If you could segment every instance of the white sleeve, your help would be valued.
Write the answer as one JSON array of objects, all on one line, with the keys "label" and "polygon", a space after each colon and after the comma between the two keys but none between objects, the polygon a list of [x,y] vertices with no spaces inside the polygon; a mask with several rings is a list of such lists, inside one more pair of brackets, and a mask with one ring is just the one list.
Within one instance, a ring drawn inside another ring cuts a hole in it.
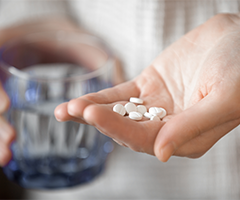
[{"label": "white sleeve", "polygon": [[0,0],[0,28],[6,27],[16,23],[29,21],[33,19],[38,19],[49,16],[65,16],[69,17],[68,6],[67,0]]}]

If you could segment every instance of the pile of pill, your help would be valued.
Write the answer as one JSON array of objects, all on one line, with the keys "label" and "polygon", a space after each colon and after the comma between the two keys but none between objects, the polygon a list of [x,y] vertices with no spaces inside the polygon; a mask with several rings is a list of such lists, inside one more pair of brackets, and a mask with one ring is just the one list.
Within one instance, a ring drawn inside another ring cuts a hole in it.
[{"label": "pile of pill", "polygon": [[[135,97],[131,97],[129,101],[130,101],[123,106],[122,104],[117,104],[113,107],[113,111],[123,116],[127,114],[128,114],[129,118],[135,120],[140,120],[144,117],[143,116],[150,119],[151,120],[159,121],[164,117],[165,117],[167,113],[165,109],[160,107],[153,107],[149,108],[149,110],[147,113],[147,109],[143,104],[143,100]],[[134,104],[138,104],[137,106]]]}]

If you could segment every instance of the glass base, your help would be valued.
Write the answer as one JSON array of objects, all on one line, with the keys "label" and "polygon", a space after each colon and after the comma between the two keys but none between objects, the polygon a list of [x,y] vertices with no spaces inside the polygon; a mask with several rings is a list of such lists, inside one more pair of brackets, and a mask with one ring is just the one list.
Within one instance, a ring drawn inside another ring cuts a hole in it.
[{"label": "glass base", "polygon": [[109,138],[105,137],[107,136],[100,135],[104,141],[102,148],[98,148],[97,146],[89,157],[85,159],[80,159],[75,157],[71,159],[65,159],[57,157],[50,157],[42,159],[32,159],[18,160],[14,157],[3,170],[8,179],[16,183],[24,188],[33,189],[57,189],[71,187],[83,184],[93,180],[96,177],[105,169],[105,165],[107,158],[109,154],[113,149],[113,145]]},{"label": "glass base", "polygon": [[8,179],[15,182],[22,187],[32,189],[36,188],[41,189],[57,189],[71,187],[86,183],[92,180],[100,174],[104,169],[105,164],[103,162],[102,164],[94,166],[91,167],[82,171],[73,173],[57,173],[48,175],[44,174],[37,173],[35,174],[26,174],[25,172],[18,170],[13,170],[9,167],[4,167],[4,172],[8,178]]}]

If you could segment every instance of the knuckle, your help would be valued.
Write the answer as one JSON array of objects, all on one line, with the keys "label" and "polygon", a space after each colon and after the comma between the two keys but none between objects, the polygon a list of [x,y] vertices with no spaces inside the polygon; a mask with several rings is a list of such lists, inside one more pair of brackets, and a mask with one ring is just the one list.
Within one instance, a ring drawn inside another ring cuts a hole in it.
[{"label": "knuckle", "polygon": [[0,140],[6,144],[7,145],[8,145],[14,140],[16,136],[14,128],[12,126],[8,126],[7,129],[8,130],[6,130],[0,134]]},{"label": "knuckle", "polygon": [[4,166],[6,163],[7,165],[7,163],[10,159],[11,158],[11,154],[9,150],[8,149],[4,149],[4,151],[3,149],[0,155],[0,165]]},{"label": "knuckle", "polygon": [[213,19],[217,20],[221,20],[219,21],[227,19],[233,14],[227,13],[220,13],[216,14],[213,18]]},{"label": "knuckle", "polygon": [[2,100],[0,108],[0,113],[2,113],[6,111],[8,110],[6,109],[8,109],[10,105],[10,101],[8,97],[6,96],[7,97],[3,99],[5,100]]},{"label": "knuckle", "polygon": [[240,97],[234,96],[230,96],[232,97],[226,98],[226,102],[224,104],[225,109],[225,113],[228,113],[229,118],[232,119],[236,118],[240,118]]},{"label": "knuckle", "polygon": [[10,143],[14,140],[16,136],[15,131],[11,126],[10,129],[10,130],[7,135],[8,137],[8,141],[6,142]]},{"label": "knuckle", "polygon": [[237,14],[228,14],[225,16],[235,24],[239,25],[240,23],[240,14],[239,13]]},{"label": "knuckle", "polygon": [[197,159],[202,157],[206,152],[202,153],[197,153],[188,155],[187,157],[193,159]]},{"label": "knuckle", "polygon": [[216,15],[209,21],[220,23],[221,27],[229,28],[234,26],[234,28],[236,24],[237,26],[235,27],[238,27],[240,23],[240,16],[239,14],[225,13],[220,13]]},{"label": "knuckle", "polygon": [[201,157],[207,152],[208,148],[207,148],[202,145],[198,145],[194,144],[196,145],[190,145],[192,146],[187,145],[180,148],[173,154],[176,156],[185,157],[193,159],[196,159]]},{"label": "knuckle", "polygon": [[12,144],[11,143],[15,138],[15,133],[13,129],[11,127],[12,130],[7,133],[5,133],[5,136],[1,139],[3,139],[6,145]]},{"label": "knuckle", "polygon": [[127,147],[136,152],[144,152],[143,149],[145,147],[141,146],[142,145],[138,142],[140,141],[136,142],[132,142],[128,143],[130,142],[126,143],[127,142],[124,143]]},{"label": "knuckle", "polygon": [[67,110],[69,114],[75,116],[73,115],[78,115],[77,108],[79,108],[78,101],[75,99],[73,99],[69,101],[67,108]]},{"label": "knuckle", "polygon": [[84,98],[89,101],[95,101],[95,95],[94,94],[96,93],[93,93],[86,95]]},{"label": "knuckle", "polygon": [[143,152],[142,149],[136,146],[128,146],[130,149],[136,152]]}]

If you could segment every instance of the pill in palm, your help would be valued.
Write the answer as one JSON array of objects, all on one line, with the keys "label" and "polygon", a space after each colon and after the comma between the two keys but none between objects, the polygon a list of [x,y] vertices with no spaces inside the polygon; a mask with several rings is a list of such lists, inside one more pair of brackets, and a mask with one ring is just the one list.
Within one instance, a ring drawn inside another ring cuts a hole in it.
[{"label": "pill in palm", "polygon": [[150,107],[148,112],[146,106],[142,105],[135,106],[137,105],[134,104],[143,104],[143,100],[135,97],[131,97],[130,100],[130,102],[126,103],[124,106],[120,104],[116,104],[113,108],[113,111],[118,113],[123,116],[127,113],[128,115],[129,113],[129,118],[135,120],[141,120],[143,116],[151,120],[158,121],[159,121],[167,115],[167,113],[165,109],[160,107]]},{"label": "pill in palm", "polygon": [[142,118],[142,114],[138,112],[134,111],[129,113],[129,118],[135,120],[141,120]]},{"label": "pill in palm", "polygon": [[150,119],[152,121],[160,121],[160,119],[157,115],[153,115]]},{"label": "pill in palm", "polygon": [[126,113],[125,107],[124,106],[120,104],[116,104],[113,108],[113,111],[120,114],[120,115],[124,116]]},{"label": "pill in palm", "polygon": [[138,105],[137,108],[137,112],[139,112],[144,115],[145,112],[147,112],[147,108],[143,105]]},{"label": "pill in palm", "polygon": [[128,104],[124,104],[126,105],[124,106],[127,113],[129,114],[130,112],[137,111],[137,109],[136,105],[130,102],[126,103]]},{"label": "pill in palm", "polygon": [[144,114],[144,118],[145,117],[150,119],[153,115],[148,112],[145,112]]},{"label": "pill in palm", "polygon": [[163,111],[161,108],[155,107],[151,107],[150,109],[149,107],[149,112],[150,114],[161,115]]},{"label": "pill in palm", "polygon": [[164,108],[160,108],[163,112],[159,115],[157,115],[161,118],[165,117],[167,113],[165,109]]},{"label": "pill in palm", "polygon": [[133,103],[139,104],[143,104],[143,100],[139,98],[133,97],[131,97],[129,101]]}]

